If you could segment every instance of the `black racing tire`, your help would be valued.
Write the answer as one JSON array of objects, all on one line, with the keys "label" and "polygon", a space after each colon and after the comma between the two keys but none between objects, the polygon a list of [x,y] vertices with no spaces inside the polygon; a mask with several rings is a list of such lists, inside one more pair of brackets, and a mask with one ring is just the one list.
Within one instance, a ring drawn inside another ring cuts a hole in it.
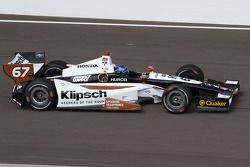
[{"label": "black racing tire", "polygon": [[45,66],[43,73],[43,76],[46,77],[50,77],[55,76],[62,75],[62,70],[66,68],[67,68],[67,63],[63,61],[59,60],[55,60],[50,62]]},{"label": "black racing tire", "polygon": [[179,68],[176,73],[176,76],[180,76],[181,77],[195,80],[203,82],[204,80],[204,74],[200,67],[197,66],[192,64],[189,64],[185,65]]},{"label": "black racing tire", "polygon": [[25,98],[28,106],[35,110],[42,111],[46,111],[51,109],[54,108],[58,100],[58,99],[55,87],[53,82],[49,80],[43,79],[37,79],[35,80],[30,82],[27,86],[25,90]]},{"label": "black racing tire", "polygon": [[192,100],[192,96],[190,91],[186,86],[178,84],[173,84],[169,86],[168,86],[164,92],[162,97],[162,101],[163,105],[167,111],[171,113],[180,114],[185,113],[188,109],[190,105]]}]

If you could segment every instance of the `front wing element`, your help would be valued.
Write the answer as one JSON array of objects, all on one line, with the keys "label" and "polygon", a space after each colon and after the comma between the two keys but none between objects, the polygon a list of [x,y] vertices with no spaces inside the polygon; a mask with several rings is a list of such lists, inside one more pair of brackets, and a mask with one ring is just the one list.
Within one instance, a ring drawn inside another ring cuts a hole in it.
[{"label": "front wing element", "polygon": [[[225,91],[225,93],[224,94],[222,90],[220,93],[218,93],[216,97],[212,98],[207,96],[203,96],[197,97],[195,103],[198,109],[198,110],[205,111],[229,111],[232,104],[233,97],[238,93],[240,89],[240,85],[239,81],[226,80],[224,83],[209,79],[208,82],[208,83],[213,84],[219,87],[220,89]],[[227,92],[231,92],[230,94]]]}]

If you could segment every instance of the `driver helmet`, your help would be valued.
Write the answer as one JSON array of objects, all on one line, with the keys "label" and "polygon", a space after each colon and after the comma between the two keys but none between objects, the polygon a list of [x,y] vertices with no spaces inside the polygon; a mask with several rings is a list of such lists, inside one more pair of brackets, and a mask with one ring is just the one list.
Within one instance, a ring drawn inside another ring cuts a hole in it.
[{"label": "driver helmet", "polygon": [[114,68],[115,73],[120,74],[125,76],[128,75],[129,72],[126,66],[122,65],[119,65],[115,67]]}]

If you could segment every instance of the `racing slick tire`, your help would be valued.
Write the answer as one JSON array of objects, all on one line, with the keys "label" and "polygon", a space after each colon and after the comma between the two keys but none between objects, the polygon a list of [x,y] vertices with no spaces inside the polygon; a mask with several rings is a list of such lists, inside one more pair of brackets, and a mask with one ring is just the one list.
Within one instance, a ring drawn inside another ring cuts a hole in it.
[{"label": "racing slick tire", "polygon": [[48,77],[57,76],[62,74],[62,70],[66,68],[67,68],[66,62],[59,60],[55,60],[50,62],[45,66],[45,68],[43,72],[43,76]]},{"label": "racing slick tire", "polygon": [[164,92],[162,97],[162,101],[163,105],[168,112],[178,114],[185,113],[188,109],[190,105],[192,100],[192,96],[190,90],[185,86],[178,84],[175,84],[168,86]]},{"label": "racing slick tire", "polygon": [[192,64],[188,64],[186,65],[185,65],[179,68],[177,71],[176,75],[181,77],[195,80],[203,82],[204,80],[204,74],[202,70],[197,66]]},{"label": "racing slick tire", "polygon": [[27,104],[29,105],[32,109],[40,111],[46,111],[51,109],[56,106],[57,100],[57,95],[55,87],[52,81],[44,79],[37,79],[35,80],[30,82],[27,87],[25,91],[25,96]]}]

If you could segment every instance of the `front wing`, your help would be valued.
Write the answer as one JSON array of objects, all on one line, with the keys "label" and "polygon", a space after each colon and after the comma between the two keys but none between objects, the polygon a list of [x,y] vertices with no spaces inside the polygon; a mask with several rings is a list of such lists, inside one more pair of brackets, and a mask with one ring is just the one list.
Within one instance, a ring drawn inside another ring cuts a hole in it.
[{"label": "front wing", "polygon": [[228,80],[224,82],[215,81],[215,80],[208,79],[207,84],[211,84],[212,86],[216,86],[223,91],[218,92],[215,96],[211,96],[206,94],[205,95],[196,97],[195,101],[196,107],[197,105],[198,110],[203,111],[229,111],[232,104],[233,99],[235,95],[237,95],[240,89],[240,85],[239,81],[234,81]]}]

